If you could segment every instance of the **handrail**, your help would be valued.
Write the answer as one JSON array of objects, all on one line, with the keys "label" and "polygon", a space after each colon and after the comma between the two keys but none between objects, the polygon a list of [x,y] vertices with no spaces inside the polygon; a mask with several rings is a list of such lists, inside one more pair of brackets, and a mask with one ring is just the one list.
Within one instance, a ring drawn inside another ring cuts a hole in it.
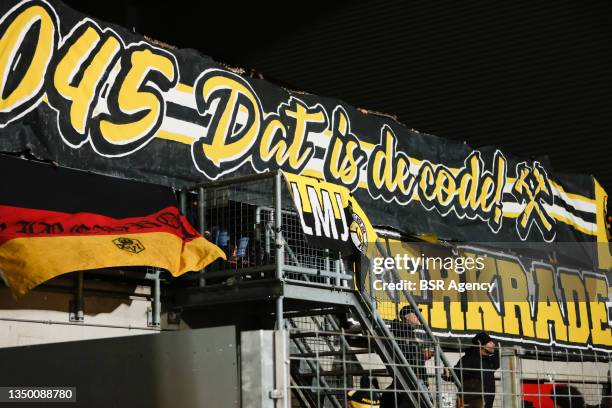
[{"label": "handrail", "polygon": [[[411,293],[406,290],[402,290],[404,295],[417,316],[422,327],[431,341],[433,342],[436,348],[436,353],[439,353],[442,361],[448,369],[452,379],[457,388],[461,390],[461,383],[441,347],[437,338],[430,329],[429,324],[421,313],[417,303]],[[377,248],[384,257],[389,257],[389,254],[378,240],[376,242]],[[397,276],[399,275],[395,267],[389,269]]]},{"label": "handrail", "polygon": [[[367,326],[368,331],[375,333],[374,329],[367,323],[374,321],[383,332],[385,339],[390,343],[393,350],[393,355],[398,357],[402,366],[407,370],[411,380],[418,391],[418,378],[410,366],[401,350],[383,321],[376,311],[369,310],[370,314],[374,319],[368,321],[368,317],[362,309],[359,301],[355,301],[355,299],[361,300],[366,304],[368,303],[363,300],[363,293],[354,290],[353,307],[356,310]],[[389,362],[392,370],[396,371],[399,367],[393,364],[391,356],[388,355],[387,351],[383,345],[379,345],[380,351],[385,355],[385,359]],[[406,390],[412,389],[406,382],[404,377],[395,375],[394,378],[397,378],[401,386]],[[407,395],[415,407],[419,406],[418,402],[411,393],[408,392]],[[426,401],[428,408],[433,408],[432,402],[427,398],[422,398],[423,401]],[[284,246],[289,247],[279,230],[280,240]],[[374,337],[376,343],[380,343],[381,337]],[[295,262],[299,265],[299,261],[295,257]],[[305,276],[306,280],[309,280],[308,276]],[[291,319],[289,323],[294,323]]]},{"label": "handrail", "polygon": [[[363,297],[361,292],[356,291],[354,298],[360,300],[352,306],[357,310],[364,320],[364,324],[372,323],[376,324],[382,333],[384,338],[391,346],[393,350],[393,356],[399,358],[400,365],[407,370],[411,380],[418,392],[418,377],[406,359],[398,344],[381,317],[375,310],[371,310],[368,302]],[[396,377],[399,381],[401,386],[406,390],[412,389],[402,375]],[[412,403],[416,407],[420,406],[411,393],[407,391],[406,395],[410,398]],[[428,408],[433,408],[432,401],[428,398],[421,398],[420,400],[425,401]],[[361,307],[362,304],[366,306],[372,319],[368,319]],[[381,351],[390,362],[392,360],[383,345]],[[381,337],[377,336],[373,338],[377,342],[381,341]],[[377,331],[372,327],[368,327],[368,330],[375,333]],[[391,365],[394,370],[400,367],[396,365]]]},{"label": "handrail", "polygon": [[[274,178],[274,191],[275,195],[273,211],[274,219],[274,225],[270,225],[275,232],[276,260],[277,279],[283,279],[283,270],[288,269],[294,269],[290,272],[296,272],[304,274],[305,280],[309,280],[306,274],[300,268],[299,261],[296,268],[284,264],[281,253],[286,249],[290,257],[295,257],[282,235],[280,218],[283,211],[280,201],[281,197],[282,170],[275,171],[236,177],[199,184],[191,188],[200,188],[204,189],[221,187],[260,180]],[[385,336],[389,339],[394,352],[399,351],[398,356],[401,362],[405,364],[412,381],[418,386],[418,378],[407,362],[397,343],[387,327],[384,321],[377,311],[372,309],[371,305],[363,298],[364,294],[360,292],[356,297],[369,309],[371,320]],[[428,337],[435,345],[436,350],[445,366],[449,368],[450,374],[455,385],[460,388],[461,383],[441,348],[439,343],[420,311],[416,302],[409,292],[403,291],[404,295],[412,307]],[[280,328],[280,321],[282,314],[282,298],[278,298],[277,303],[277,323]],[[388,256],[388,253],[379,240],[375,242],[381,254]],[[392,267],[392,272],[397,275],[397,270]],[[334,275],[329,277],[338,277]]]}]

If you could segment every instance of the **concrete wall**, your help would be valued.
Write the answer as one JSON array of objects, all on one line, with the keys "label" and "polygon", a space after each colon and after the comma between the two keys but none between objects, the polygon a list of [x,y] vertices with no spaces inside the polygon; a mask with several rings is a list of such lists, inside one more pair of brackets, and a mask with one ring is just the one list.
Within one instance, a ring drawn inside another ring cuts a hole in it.
[{"label": "concrete wall", "polygon": [[84,322],[80,323],[70,322],[69,306],[74,297],[72,290],[73,282],[70,276],[51,281],[51,285],[41,287],[20,298],[15,298],[6,287],[0,287],[0,348],[88,339],[157,333],[159,329],[147,327],[147,310],[151,304],[148,298],[150,287],[114,284],[103,282],[87,282],[85,286],[84,299]]}]

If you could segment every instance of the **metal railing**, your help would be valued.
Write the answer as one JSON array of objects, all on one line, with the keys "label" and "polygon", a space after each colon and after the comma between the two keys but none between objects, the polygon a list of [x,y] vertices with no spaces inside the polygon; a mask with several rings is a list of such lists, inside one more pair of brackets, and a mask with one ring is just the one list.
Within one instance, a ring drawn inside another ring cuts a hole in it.
[{"label": "metal railing", "polygon": [[[283,343],[289,364],[284,381],[291,392],[291,406],[326,407],[346,407],[351,399],[361,397],[368,401],[385,400],[387,406],[455,407],[461,400],[464,406],[479,406],[487,401],[498,407],[555,407],[549,397],[563,401],[563,391],[579,392],[588,404],[608,403],[604,394],[608,392],[610,360],[609,354],[562,351],[552,348],[524,349],[507,345],[498,348],[499,368],[459,363],[464,355],[474,353],[473,345],[438,338],[430,329],[411,294],[405,293],[401,303],[412,305],[420,323],[416,329],[403,332],[384,320],[378,310],[378,300],[373,291],[361,293],[356,293],[350,308],[359,324],[351,326],[343,318],[344,310],[312,310],[299,317],[285,317],[282,295],[276,299],[276,327],[288,332],[290,341]],[[228,260],[215,262],[198,276],[201,286],[239,284],[265,278],[325,289],[354,289],[353,277],[339,253],[309,245],[302,231],[299,218],[280,173],[268,173],[209,183],[183,194],[184,211],[204,236],[225,251]],[[486,379],[493,384],[493,388],[477,388]],[[476,355],[473,360],[479,364],[485,361]],[[384,247],[379,247],[381,254],[387,253]]]},{"label": "metal railing", "polygon": [[[608,408],[612,405],[611,386],[609,372],[612,365],[609,354],[563,351],[552,348],[528,349],[515,346],[497,345],[493,356],[482,354],[478,346],[452,341],[439,341],[439,345],[444,348],[462,383],[463,388],[457,388],[448,375],[448,371],[434,353],[425,354],[421,365],[410,366],[417,371],[422,384],[418,390],[406,390],[395,383],[387,364],[380,359],[376,346],[376,336],[364,333],[355,334],[344,330],[337,331],[323,330],[312,327],[290,327],[290,338],[299,338],[308,344],[308,351],[290,349],[289,358],[294,376],[298,373],[303,380],[290,382],[289,389],[292,395],[311,395],[315,405],[306,405],[299,398],[293,398],[291,406],[309,406],[322,407],[335,406],[327,396],[331,395],[343,406],[350,406],[349,401],[371,401],[371,406],[395,407],[412,406],[406,399],[410,394],[420,402],[427,400],[437,407],[478,407],[482,406],[503,407],[564,407],[583,408],[587,405]],[[416,352],[423,352],[428,346],[419,343]],[[329,343],[335,345],[337,351],[329,352]],[[498,363],[491,365],[489,359],[498,359]]]},{"label": "metal railing", "polygon": [[[303,234],[299,218],[280,172],[261,175],[243,177],[206,184],[194,190],[181,192],[182,209],[192,223],[198,225],[201,233],[225,252],[227,259],[216,261],[200,274],[200,286],[240,284],[263,278],[273,278],[288,283],[294,282],[324,289],[345,290],[354,288],[352,273],[345,272],[350,269],[338,252],[311,246]],[[363,332],[374,336],[374,347],[399,387],[405,390],[415,390],[418,386],[418,378],[380,316],[359,293],[355,293],[352,309],[361,323]],[[341,395],[335,395],[332,385],[338,381],[318,376],[316,380],[317,385],[326,391],[310,398],[319,402],[323,400],[335,407],[344,406]],[[336,315],[331,314],[317,317],[307,316],[307,320],[319,331],[323,329],[340,330]],[[283,295],[276,299],[276,327],[296,330],[305,326],[290,319],[283,321]],[[292,338],[291,344],[302,354],[313,354],[318,347],[312,348],[309,339]],[[328,341],[323,353],[329,357],[349,348],[348,342],[342,339],[340,348]],[[415,406],[432,407],[432,401],[411,394],[409,398]],[[303,384],[304,379],[295,368],[292,372],[294,379]],[[357,368],[360,363],[351,351],[353,363]],[[310,371],[316,371],[310,362],[306,362]]]},{"label": "metal railing", "polygon": [[276,276],[280,279],[330,287],[351,288],[352,275],[345,273],[339,252],[310,246],[302,232],[299,218],[279,171],[263,174],[235,178],[209,183],[181,193],[191,205],[186,205],[185,212],[193,225],[198,225],[201,234],[217,245],[225,252],[227,259],[216,261],[201,273],[201,285],[208,285],[221,282],[229,283],[266,276]]}]

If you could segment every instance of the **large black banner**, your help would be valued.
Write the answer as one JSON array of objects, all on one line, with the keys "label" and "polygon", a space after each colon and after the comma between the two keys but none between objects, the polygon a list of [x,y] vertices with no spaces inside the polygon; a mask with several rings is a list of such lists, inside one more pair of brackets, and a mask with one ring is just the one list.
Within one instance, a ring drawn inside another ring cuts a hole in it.
[{"label": "large black banner", "polygon": [[60,2],[33,0],[19,2],[2,0],[0,10],[0,152],[26,153],[64,166],[179,187],[235,175],[281,169],[294,173],[316,177],[347,187],[360,202],[374,224],[390,226],[409,233],[432,233],[443,239],[466,241],[606,241],[603,216],[605,193],[591,176],[553,174],[546,162],[517,158],[494,148],[473,149],[467,145],[411,130],[388,118],[358,110],[338,100],[290,91],[262,80],[249,78],[192,50],[175,50],[116,26],[80,14]]}]

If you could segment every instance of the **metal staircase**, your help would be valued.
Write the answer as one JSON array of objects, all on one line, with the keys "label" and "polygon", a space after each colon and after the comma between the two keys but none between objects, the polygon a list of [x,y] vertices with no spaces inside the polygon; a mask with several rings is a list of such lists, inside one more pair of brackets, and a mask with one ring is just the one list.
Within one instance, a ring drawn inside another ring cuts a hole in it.
[{"label": "metal staircase", "polygon": [[[355,379],[363,375],[380,378],[409,399],[414,407],[433,408],[433,401],[421,387],[414,367],[410,366],[400,346],[382,318],[369,294],[354,290],[353,273],[347,270],[339,254],[323,248],[315,248],[309,245],[303,234],[299,219],[283,186],[284,179],[277,173],[215,182],[197,190],[197,223],[203,235],[208,232],[211,240],[219,245],[228,255],[227,261],[218,261],[197,277],[197,286],[188,281],[167,291],[167,298],[176,317],[189,313],[197,325],[218,325],[224,323],[223,316],[213,312],[220,305],[242,311],[245,306],[255,311],[260,310],[261,328],[287,329],[290,339],[288,380],[294,401],[302,407],[346,407],[346,392],[356,386]],[[445,366],[450,366],[438,342],[421,314],[417,312],[422,326]],[[350,330],[342,322],[348,312],[359,322]],[[410,293],[404,293],[405,299],[418,310]],[[227,312],[229,320],[241,330],[241,324]],[[381,253],[386,254],[385,248],[380,246]],[[275,194],[270,202],[270,190]],[[453,373],[455,384],[460,384]]]},{"label": "metal staircase", "polygon": [[[313,324],[308,328],[293,318],[286,319],[292,347],[290,355],[291,365],[291,375],[297,389],[308,397],[300,402],[302,406],[309,407],[311,402],[315,402],[317,406],[346,407],[344,391],[353,387],[353,377],[367,376],[387,378],[390,383],[392,379],[398,389],[410,391],[406,394],[415,407],[433,407],[432,400],[419,392],[418,380],[414,369],[406,360],[397,342],[377,313],[369,309],[361,294],[355,291],[352,295],[353,301],[348,309],[359,322],[356,326],[360,331],[347,332],[339,326],[338,315],[311,316]],[[377,355],[383,364],[379,367],[364,366],[357,357]]]},{"label": "metal staircase", "polygon": [[[333,313],[308,316],[314,329],[301,331],[298,322],[293,318],[286,319],[286,325],[291,331],[290,338],[297,351],[290,354],[294,360],[306,362],[301,367],[291,366],[291,375],[297,386],[306,396],[309,404],[314,401],[320,406],[342,407],[346,405],[343,394],[337,390],[346,390],[348,377],[367,375],[371,376],[392,378],[397,389],[404,390],[412,405],[416,407],[433,408],[434,404],[430,394],[419,383],[415,368],[410,365],[395,338],[367,295],[358,291],[351,291],[349,310],[359,322],[360,333],[348,333],[340,327],[338,315]],[[449,368],[451,377],[457,386],[460,384],[436,338],[421,314],[417,312],[422,325],[439,358]],[[376,369],[362,367],[356,356],[376,353],[382,361],[384,368]],[[322,369],[320,362],[322,358],[334,358],[344,365],[341,369]],[[307,339],[317,339],[324,347],[314,350],[309,345]],[[368,342],[367,347],[351,346],[349,339],[360,340]],[[417,304],[409,293],[404,293],[408,301],[418,310]],[[343,387],[334,387],[329,385],[339,382],[339,378],[343,383]],[[292,252],[288,251],[289,256],[299,265]],[[309,380],[318,386],[308,387]],[[379,249],[384,255],[385,249],[380,245]],[[347,362],[355,367],[349,368],[345,367]],[[321,405],[322,398],[327,405]],[[303,406],[312,406],[305,404],[302,400]]]}]

